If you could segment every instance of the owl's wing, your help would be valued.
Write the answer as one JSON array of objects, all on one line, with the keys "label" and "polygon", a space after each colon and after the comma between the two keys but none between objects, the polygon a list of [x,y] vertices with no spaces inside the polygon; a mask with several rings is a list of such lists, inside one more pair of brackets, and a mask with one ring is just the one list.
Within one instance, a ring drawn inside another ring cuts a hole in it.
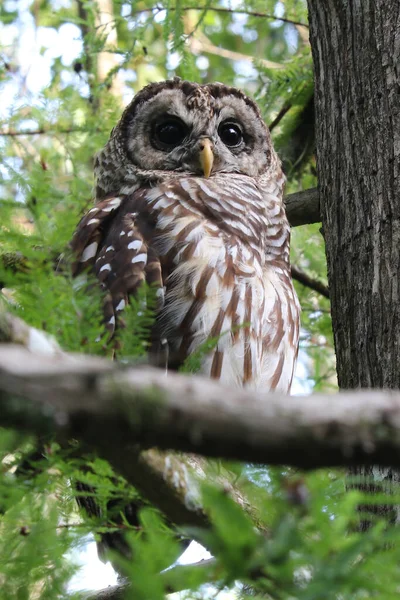
[{"label": "owl's wing", "polygon": [[106,291],[104,306],[105,325],[110,334],[114,333],[119,314],[129,302],[129,297],[135,294],[142,282],[163,290],[160,260],[146,238],[146,227],[138,223],[140,194],[130,197],[111,197],[101,201],[83,217],[77,227],[71,243],[72,250],[75,256],[73,267],[73,275],[77,275],[83,271],[91,268],[99,279],[102,289]]}]

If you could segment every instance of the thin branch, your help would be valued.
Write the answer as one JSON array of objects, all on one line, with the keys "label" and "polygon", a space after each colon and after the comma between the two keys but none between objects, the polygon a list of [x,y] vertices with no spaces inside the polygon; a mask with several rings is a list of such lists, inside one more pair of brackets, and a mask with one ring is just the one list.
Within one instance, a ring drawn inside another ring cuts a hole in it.
[{"label": "thin branch", "polygon": [[329,288],[325,284],[318,280],[313,278],[301,269],[296,266],[292,265],[291,270],[292,278],[296,280],[304,286],[309,288],[329,299]]},{"label": "thin branch", "polygon": [[[231,14],[241,14],[277,21],[308,28],[309,27],[307,23],[302,22],[283,17],[279,17],[266,13],[241,9],[235,9],[209,6],[211,7],[200,6],[198,7],[187,6],[183,7],[178,7],[180,11],[203,11],[207,8],[208,11]],[[145,9],[132,12],[130,16],[133,16],[145,12],[151,12],[156,9],[160,12],[167,9],[159,4],[150,9]],[[175,11],[177,7],[169,7],[168,11]]]},{"label": "thin branch", "polygon": [[[217,46],[213,44],[208,40],[203,38],[192,37],[188,39],[188,44],[192,52],[196,54],[199,53],[208,53],[235,61],[247,61],[252,63],[256,59],[252,56]],[[283,69],[285,65],[268,60],[259,57],[258,62],[267,68],[274,69]]]},{"label": "thin branch", "polygon": [[123,368],[108,361],[91,357],[66,355],[56,356],[34,355],[24,348],[9,344],[0,346],[0,425],[39,434],[52,432],[63,443],[74,437],[106,459],[131,482],[141,480],[135,469],[141,464],[137,459],[138,448],[152,447],[197,453],[205,456],[276,465],[287,464],[302,468],[367,464],[400,466],[400,392],[368,391],[342,393],[332,396],[316,395],[298,398],[275,393],[264,393],[232,388],[202,377],[167,374],[152,368]]},{"label": "thin branch", "polygon": [[[53,129],[55,130],[49,129],[41,128],[33,130],[16,130],[14,129],[0,130],[0,136],[4,137],[8,137],[25,136],[25,135],[32,136],[50,134],[68,134],[77,132],[86,133],[90,130],[80,128],[70,127],[71,128]],[[97,128],[96,131],[100,131]]]},{"label": "thin branch", "polygon": [[[291,24],[297,27],[301,27],[309,29],[309,25],[306,23],[292,19],[283,17],[279,17],[266,13],[242,9],[237,9],[221,7],[205,7],[207,6],[199,7],[186,6],[184,7],[178,7],[181,12],[193,11],[204,12],[204,10],[218,13],[235,14],[241,14],[275,21],[279,21],[284,23]],[[129,17],[133,17],[145,13],[154,13],[155,10],[159,13],[167,10],[166,6],[156,5],[154,7],[148,8],[143,8],[131,11],[129,15],[123,18],[125,20]],[[169,7],[167,11],[174,11],[178,9],[175,7]],[[103,25],[98,25],[95,29],[100,29]],[[122,20],[119,18],[113,21]]]},{"label": "thin branch", "polygon": [[270,132],[275,128],[290,109],[293,106],[290,104],[285,104],[279,112],[275,118],[268,127]]}]

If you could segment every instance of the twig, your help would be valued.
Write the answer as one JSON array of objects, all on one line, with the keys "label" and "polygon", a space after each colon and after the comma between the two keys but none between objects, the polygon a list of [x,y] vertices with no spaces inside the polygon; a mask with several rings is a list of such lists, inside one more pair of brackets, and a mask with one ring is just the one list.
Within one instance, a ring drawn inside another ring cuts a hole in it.
[{"label": "twig", "polygon": [[[248,55],[242,53],[217,46],[206,40],[192,37],[188,40],[188,44],[192,52],[197,53],[208,53],[235,61],[242,60],[252,62],[256,59],[252,56]],[[258,62],[267,68],[274,69],[283,69],[285,65],[261,58],[259,58]]]},{"label": "twig", "polygon": [[122,368],[108,361],[91,357],[66,355],[56,356],[34,355],[24,348],[13,345],[2,345],[0,349],[0,425],[38,434],[53,433],[62,444],[73,437],[109,461],[113,467],[135,485],[141,478],[138,449],[152,446],[242,461],[276,465],[287,464],[302,468],[311,468],[360,464],[378,464],[400,467],[400,392],[366,390],[327,396],[319,394],[297,398],[275,393],[264,393],[231,388],[205,378],[171,373],[166,377],[163,372],[152,368]]},{"label": "twig", "polygon": [[301,269],[293,265],[292,264],[291,271],[292,277],[304,286],[309,288],[329,299],[329,288],[324,284],[320,281],[311,277],[305,272]]},{"label": "twig", "polygon": [[[33,130],[16,130],[14,129],[0,130],[0,136],[7,137],[23,136],[25,135],[32,136],[48,134],[61,134],[59,133],[68,134],[78,132],[86,133],[90,130],[79,128],[72,128],[56,129],[49,129],[41,128]],[[100,131],[97,128],[96,131]]]},{"label": "twig", "polygon": [[[232,14],[242,14],[266,19],[270,20],[279,21],[290,24],[301,26],[308,28],[308,24],[303,22],[298,21],[261,12],[242,9],[237,9],[221,7],[215,7],[211,6],[206,9],[213,12]],[[167,9],[164,6],[157,5],[151,9],[145,9],[132,12],[130,16],[145,12],[150,12],[156,9],[160,12]],[[204,11],[206,7],[198,7],[187,6],[183,7],[179,7],[179,11]],[[174,11],[178,9],[175,7],[169,7],[168,11]]]},{"label": "twig", "polygon": [[[142,530],[140,526],[127,525],[123,523],[113,524],[102,525],[98,528],[103,532],[106,530],[112,532],[122,530],[131,531],[135,530],[138,531]],[[83,528],[89,529],[88,523],[84,522],[77,523],[69,523],[63,524],[56,526],[56,530],[60,529]],[[39,530],[43,532],[47,530]]]}]

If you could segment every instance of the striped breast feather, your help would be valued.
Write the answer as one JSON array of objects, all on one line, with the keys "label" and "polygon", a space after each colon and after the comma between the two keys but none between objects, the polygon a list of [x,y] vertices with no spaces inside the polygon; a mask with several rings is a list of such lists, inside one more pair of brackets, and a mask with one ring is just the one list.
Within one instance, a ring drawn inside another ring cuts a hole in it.
[{"label": "striped breast feather", "polygon": [[263,388],[279,391],[285,393],[289,392],[291,386],[298,350],[300,318],[300,305],[291,281],[289,267],[285,266],[285,270],[269,269],[264,277],[265,293],[265,300],[260,317],[262,324],[262,353],[263,357],[261,369],[262,375],[260,382]]},{"label": "striped breast feather", "polygon": [[244,175],[232,173],[228,176],[224,174],[217,174],[207,180],[203,177],[182,177],[178,179],[166,181],[157,187],[158,200],[154,204],[154,208],[162,207],[162,201],[168,206],[168,199],[172,205],[175,200],[180,208],[207,219],[209,224],[214,224],[220,232],[237,236],[247,243],[251,241],[258,243],[262,232],[268,224],[268,219],[265,213],[266,204],[263,192],[253,179]]}]

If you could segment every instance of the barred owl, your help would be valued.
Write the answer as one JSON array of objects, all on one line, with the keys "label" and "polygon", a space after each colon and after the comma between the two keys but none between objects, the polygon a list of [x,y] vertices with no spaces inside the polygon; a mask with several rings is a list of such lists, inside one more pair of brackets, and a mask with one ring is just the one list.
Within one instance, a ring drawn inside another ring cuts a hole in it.
[{"label": "barred owl", "polygon": [[75,274],[87,268],[93,269],[105,292],[105,324],[112,335],[130,298],[144,281],[155,288],[158,301],[157,314],[151,335],[153,348],[166,343],[169,349],[169,364],[174,368],[209,339],[217,340],[212,350],[203,357],[202,373],[230,384],[253,386],[265,391],[273,389],[286,393],[290,388],[297,351],[299,330],[299,304],[291,282],[289,255],[290,231],[282,200],[284,177],[268,131],[254,102],[239,90],[218,83],[202,85],[176,79],[149,85],[137,94],[125,111],[95,163],[96,204],[80,221],[71,244],[76,257]]}]

